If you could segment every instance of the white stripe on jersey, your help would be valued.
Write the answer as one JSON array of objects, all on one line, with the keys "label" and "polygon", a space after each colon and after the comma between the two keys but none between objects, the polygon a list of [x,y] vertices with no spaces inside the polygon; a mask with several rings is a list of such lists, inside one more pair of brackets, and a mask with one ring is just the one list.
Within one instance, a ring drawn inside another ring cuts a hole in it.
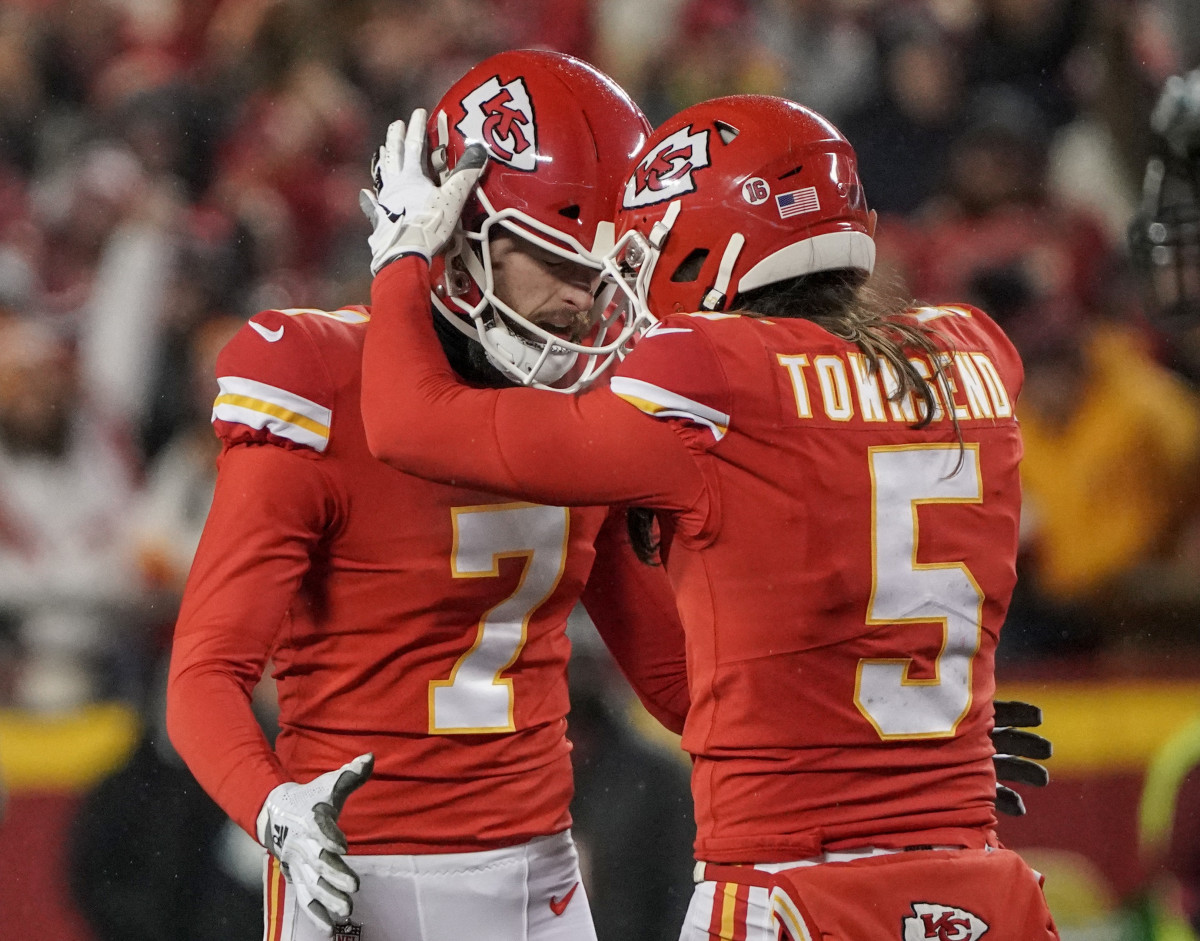
[{"label": "white stripe on jersey", "polygon": [[257,381],[235,376],[218,377],[220,393],[215,400],[211,419],[244,424],[255,429],[263,429],[278,436],[323,452],[328,446],[332,413],[330,409],[289,391]]},{"label": "white stripe on jersey", "polygon": [[657,418],[683,418],[709,428],[718,441],[727,433],[730,422],[729,415],[673,392],[639,379],[616,375],[610,382],[611,391],[643,412]]}]

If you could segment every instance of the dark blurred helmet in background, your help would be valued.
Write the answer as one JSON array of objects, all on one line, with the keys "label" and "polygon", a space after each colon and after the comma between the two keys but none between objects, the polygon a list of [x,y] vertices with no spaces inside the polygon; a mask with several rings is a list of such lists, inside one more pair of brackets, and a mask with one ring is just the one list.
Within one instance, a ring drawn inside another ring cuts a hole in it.
[{"label": "dark blurred helmet in background", "polygon": [[1128,230],[1131,257],[1143,288],[1147,314],[1171,344],[1177,366],[1192,380],[1200,383],[1200,69],[1183,76],[1174,76],[1166,82],[1150,119],[1155,138],[1155,152],[1148,162],[1143,187],[1142,203]]}]

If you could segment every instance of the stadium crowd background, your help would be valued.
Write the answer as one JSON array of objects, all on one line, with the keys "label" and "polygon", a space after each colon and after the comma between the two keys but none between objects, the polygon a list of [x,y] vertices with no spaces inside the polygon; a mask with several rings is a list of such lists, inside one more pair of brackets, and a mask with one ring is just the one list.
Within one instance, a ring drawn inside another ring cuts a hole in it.
[{"label": "stadium crowd background", "polygon": [[[1001,647],[1000,682],[1045,705],[1067,779],[1028,799],[1031,816],[1000,828],[1013,845],[1063,842],[1045,828],[1074,808],[1079,853],[1051,900],[1067,937],[1117,937],[1117,912],[1154,880],[1154,863],[1136,860],[1136,800],[1152,751],[1200,707],[1200,357],[1158,330],[1134,279],[1124,241],[1151,146],[1147,117],[1164,79],[1200,65],[1200,7],[1192,0],[186,0],[6,0],[0,10],[0,768],[10,798],[0,844],[42,854],[2,864],[6,919],[52,917],[47,938],[141,937],[150,891],[177,892],[180,876],[147,888],[140,917],[115,912],[119,872],[97,860],[77,811],[153,814],[158,796],[95,799],[98,784],[140,754],[169,795],[194,794],[156,726],[157,680],[183,582],[208,507],[217,443],[208,426],[214,354],[242,321],[264,307],[337,307],[369,298],[367,231],[355,198],[387,123],[433,101],[476,60],[504,48],[543,46],[582,56],[615,76],[656,122],[701,99],[743,91],[786,95],[829,115],[856,145],[868,200],[879,212],[880,267],[923,302],[976,302],[1006,326],[1025,358],[1028,382],[1019,408],[1027,444],[1021,581]],[[612,851],[635,841],[600,832],[617,818],[678,821],[654,838],[681,860],[675,886],[661,888],[641,869],[619,891],[687,897],[686,770],[654,736],[630,731],[624,693],[581,628],[573,734],[580,739],[580,827],[596,826],[593,881],[628,864]],[[194,830],[162,824],[143,838],[221,842],[222,821],[202,807]],[[646,900],[640,937],[672,937],[680,919],[672,908]],[[1054,706],[1105,719],[1121,712],[1117,730],[1054,725]],[[632,772],[611,755],[638,755],[651,777],[616,800]],[[1127,864],[1088,857],[1089,827],[1095,844],[1116,842]],[[1091,743],[1091,758],[1070,764],[1075,732]],[[168,870],[162,850],[144,860],[147,869]],[[179,867],[199,865],[182,845]]]}]

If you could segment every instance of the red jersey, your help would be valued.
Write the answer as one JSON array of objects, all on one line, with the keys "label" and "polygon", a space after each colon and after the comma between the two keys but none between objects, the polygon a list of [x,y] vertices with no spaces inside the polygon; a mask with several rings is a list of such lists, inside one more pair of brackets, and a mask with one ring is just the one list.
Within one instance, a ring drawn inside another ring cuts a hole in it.
[{"label": "red jersey", "polygon": [[[224,445],[213,506],[188,581],[174,640],[169,696],[171,738],[205,789],[250,833],[267,792],[285,780],[307,781],[365,751],[375,753],[374,774],[348,802],[340,819],[353,854],[475,851],[511,844],[568,827],[572,782],[565,718],[568,710],[566,618],[583,591],[600,542],[605,583],[586,599],[596,625],[617,634],[616,654],[629,653],[619,634],[636,614],[623,598],[655,589],[601,509],[534,505],[411,477],[374,460],[367,449],[359,408],[361,353],[367,308],[301,310],[261,312],[239,331],[219,356],[213,422]],[[661,704],[660,716],[686,711],[680,634],[661,660],[632,667],[634,686]],[[270,659],[277,684],[281,730],[272,753],[251,715],[247,698]],[[639,610],[660,629],[674,617],[666,582],[657,600]]]},{"label": "red jersey", "polygon": [[[889,373],[874,374],[859,349],[809,321],[706,314],[671,316],[641,339],[607,388],[569,400],[531,390],[469,390],[456,385],[426,324],[403,311],[428,286],[418,262],[399,262],[382,271],[372,287],[379,316],[369,331],[364,368],[364,412],[373,449],[386,460],[435,479],[466,472],[474,484],[538,500],[630,502],[663,509],[670,543],[667,564],[686,632],[691,702],[683,743],[693,757],[699,858],[727,862],[781,862],[848,846],[985,845],[995,827],[991,729],[994,650],[1015,580],[1021,443],[1013,408],[1023,377],[1018,355],[991,318],[970,307],[923,308],[912,316],[937,322],[947,350],[937,418],[916,430],[916,403],[888,400]],[[487,422],[492,436],[477,441],[468,463],[435,443]],[[382,405],[397,403],[422,421],[400,423]],[[930,361],[915,355],[917,367],[932,375]],[[376,366],[399,356],[390,373]]]},{"label": "red jersey", "polygon": [[[919,311],[921,319],[935,319],[950,343],[940,417],[924,430],[914,430],[915,402],[889,402],[883,375],[874,374],[859,349],[808,321],[705,314],[669,318],[645,337],[612,379],[612,391],[644,412],[675,424],[707,476],[715,499],[702,527],[678,531],[668,563],[688,637],[692,705],[683,744],[696,758],[694,783],[701,858],[731,861],[779,861],[866,841],[880,846],[959,843],[959,828],[984,828],[994,824],[990,730],[994,650],[1015,580],[1021,445],[1012,407],[1022,378],[1017,355],[991,320],[975,309],[950,307]],[[948,413],[953,409],[965,440],[960,448]]]}]

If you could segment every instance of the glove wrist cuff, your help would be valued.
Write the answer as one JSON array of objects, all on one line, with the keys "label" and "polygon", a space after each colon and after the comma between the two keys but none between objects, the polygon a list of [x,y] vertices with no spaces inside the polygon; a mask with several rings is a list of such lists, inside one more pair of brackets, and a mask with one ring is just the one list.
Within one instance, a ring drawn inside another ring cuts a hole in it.
[{"label": "glove wrist cuff", "polygon": [[386,267],[392,263],[403,258],[415,256],[424,260],[427,265],[431,263],[431,256],[427,251],[419,247],[411,245],[407,246],[398,246],[391,252],[379,261],[377,265],[373,265],[373,274],[377,275]]},{"label": "glove wrist cuff", "polygon": [[267,829],[270,817],[267,802],[265,801],[257,816],[255,826],[255,834],[258,841],[264,847],[269,848],[268,841]]}]

